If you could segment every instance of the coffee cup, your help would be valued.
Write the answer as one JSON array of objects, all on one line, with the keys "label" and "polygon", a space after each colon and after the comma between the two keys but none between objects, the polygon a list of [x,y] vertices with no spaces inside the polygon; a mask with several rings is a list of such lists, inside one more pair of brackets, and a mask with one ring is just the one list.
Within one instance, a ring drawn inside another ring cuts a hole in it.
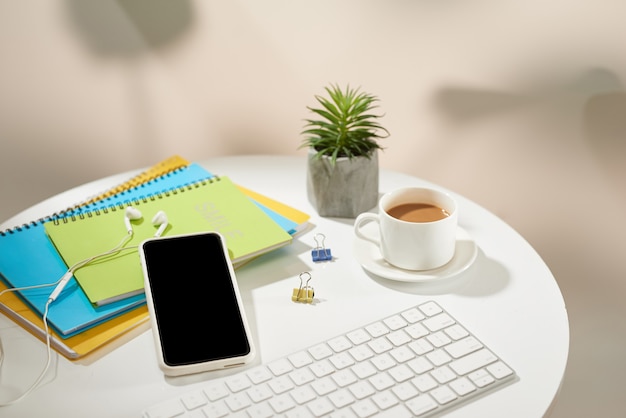
[{"label": "coffee cup", "polygon": [[[455,199],[445,192],[425,187],[407,187],[391,191],[382,196],[378,204],[378,213],[362,213],[355,219],[354,230],[357,237],[374,243],[379,249],[386,262],[398,268],[409,270],[430,270],[443,266],[451,260],[455,253],[458,216],[458,208]],[[364,226],[372,221],[378,224],[378,235],[370,227],[366,232]]]}]

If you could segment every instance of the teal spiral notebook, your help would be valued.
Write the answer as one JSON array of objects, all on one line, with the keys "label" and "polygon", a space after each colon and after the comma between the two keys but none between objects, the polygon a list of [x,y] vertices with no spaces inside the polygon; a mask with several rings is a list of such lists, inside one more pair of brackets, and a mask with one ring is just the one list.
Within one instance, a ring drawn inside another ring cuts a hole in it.
[{"label": "teal spiral notebook", "polygon": [[[64,261],[48,237],[42,225],[46,222],[83,211],[80,208],[72,212],[57,214],[0,232],[0,277],[9,287],[20,287],[53,283],[67,271]],[[100,307],[94,306],[89,300],[73,277],[55,303],[51,305],[48,317],[50,325],[63,338],[67,338],[95,325],[145,303],[145,295],[138,295]],[[172,189],[184,184],[188,184],[207,178],[207,171],[193,164],[162,176],[141,186],[88,206],[90,210],[114,205],[121,201],[131,200]],[[48,298],[54,287],[49,287],[20,291],[19,295],[33,310],[42,316]]]}]

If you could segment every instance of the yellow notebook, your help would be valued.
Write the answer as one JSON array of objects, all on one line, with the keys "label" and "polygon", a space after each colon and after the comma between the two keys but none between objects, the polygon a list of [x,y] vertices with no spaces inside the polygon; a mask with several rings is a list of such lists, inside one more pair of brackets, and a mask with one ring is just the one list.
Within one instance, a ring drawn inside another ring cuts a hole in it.
[{"label": "yellow notebook", "polygon": [[[94,327],[71,337],[63,339],[53,330],[49,330],[51,337],[51,347],[70,360],[76,360],[85,356],[104,346],[113,340],[143,325],[149,326],[147,306],[143,305]],[[0,296],[0,311],[45,343],[46,337],[45,330],[42,318],[26,306],[17,295],[11,292]],[[0,280],[0,292],[8,287]]]},{"label": "yellow notebook", "polygon": [[[231,260],[236,265],[291,242],[292,236],[276,223],[232,183],[228,177],[215,177],[207,180],[109,209],[55,220],[44,224],[46,232],[66,264],[71,265],[114,247],[126,234],[124,223],[124,206],[132,205],[142,212],[143,220],[134,223],[134,234],[125,247],[135,247],[143,240],[154,235],[156,229],[149,220],[159,211],[165,211],[169,220],[169,225],[165,232],[166,236],[205,231],[219,231],[225,238]],[[143,294],[143,278],[136,247],[97,261],[77,270],[74,276],[91,302],[97,305],[104,305],[134,295]],[[175,263],[185,260],[171,260]]]},{"label": "yellow notebook", "polygon": [[310,218],[310,215],[295,208],[267,196],[238,185],[237,187],[248,196],[262,205],[287,218],[295,223],[295,230],[291,234],[292,236],[296,236],[307,230],[309,225],[308,222]]}]

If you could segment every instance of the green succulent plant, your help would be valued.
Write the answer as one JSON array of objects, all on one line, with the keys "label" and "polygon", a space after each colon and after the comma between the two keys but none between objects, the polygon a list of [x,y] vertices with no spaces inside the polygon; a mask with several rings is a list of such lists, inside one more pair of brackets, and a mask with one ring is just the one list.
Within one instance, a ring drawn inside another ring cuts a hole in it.
[{"label": "green succulent plant", "polygon": [[314,96],[321,106],[320,108],[306,107],[322,119],[306,119],[305,129],[301,132],[305,136],[300,148],[309,147],[316,151],[315,158],[329,157],[333,166],[336,162],[337,158],[344,157],[352,158],[362,156],[370,158],[372,150],[384,149],[377,141],[390,135],[388,131],[378,123],[378,119],[383,116],[372,113],[373,109],[377,108],[378,97],[362,92],[358,88],[354,89],[347,86],[343,91],[338,85],[331,85],[325,89],[329,97]]}]

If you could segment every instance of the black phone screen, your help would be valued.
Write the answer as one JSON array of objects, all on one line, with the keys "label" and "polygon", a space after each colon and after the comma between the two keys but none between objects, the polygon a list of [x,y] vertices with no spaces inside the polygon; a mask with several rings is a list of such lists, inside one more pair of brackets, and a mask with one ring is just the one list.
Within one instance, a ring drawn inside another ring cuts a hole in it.
[{"label": "black phone screen", "polygon": [[241,312],[219,235],[211,233],[195,235],[183,236],[145,242],[143,246],[145,264],[152,295],[155,317],[158,325],[161,347],[165,363],[170,366],[186,365],[241,356],[250,353],[250,345],[246,334]]}]

